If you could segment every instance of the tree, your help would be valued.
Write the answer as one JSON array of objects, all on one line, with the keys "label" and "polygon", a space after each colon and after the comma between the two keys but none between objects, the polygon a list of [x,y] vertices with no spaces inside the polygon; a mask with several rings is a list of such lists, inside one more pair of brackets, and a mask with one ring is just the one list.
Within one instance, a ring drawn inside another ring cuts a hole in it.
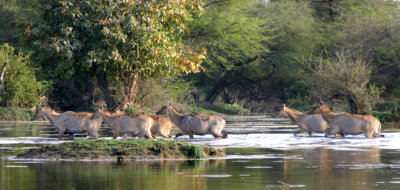
[{"label": "tree", "polygon": [[352,113],[371,113],[374,103],[382,92],[383,89],[370,84],[368,87],[368,85],[372,69],[371,65],[367,63],[359,56],[352,56],[347,52],[341,51],[334,54],[334,55],[327,58],[320,58],[316,60],[311,60],[305,63],[305,64],[311,75],[308,82],[313,89],[315,94],[319,95],[319,98],[326,98],[330,99],[336,97],[343,97],[348,100]]},{"label": "tree", "polygon": [[242,77],[241,73],[247,65],[252,62],[262,60],[261,56],[269,51],[267,44],[268,36],[263,35],[262,23],[256,10],[262,2],[257,0],[249,1],[239,1],[228,0],[224,1],[207,1],[204,15],[195,19],[191,26],[191,33],[186,38],[193,43],[200,43],[207,47],[207,51],[208,57],[204,64],[206,72],[199,75],[198,85],[212,85],[203,101],[213,103],[217,97],[222,92],[227,88],[233,89],[235,85],[235,79]]},{"label": "tree", "polygon": [[398,84],[400,81],[400,50],[400,2],[396,1],[364,0],[350,0],[346,1],[341,1],[338,5],[337,11],[340,15],[332,28],[336,38],[333,44],[333,49],[344,49],[353,54],[362,54],[364,59],[375,67],[374,73],[371,76],[371,82],[380,86],[386,86],[385,91],[385,96],[389,96],[396,91],[400,91]]},{"label": "tree", "polygon": [[5,106],[22,107],[30,107],[39,105],[40,98],[43,93],[42,84],[36,80],[35,73],[35,69],[31,67],[32,65],[28,57],[30,56],[24,55],[20,52],[16,53],[16,50],[11,46],[7,44],[2,44],[0,47],[0,63],[8,63],[7,68],[4,73],[4,84],[2,88],[0,88],[0,103]]},{"label": "tree", "polygon": [[6,1],[1,1],[0,4],[0,44],[7,43],[12,45],[15,47],[22,49],[26,48],[23,42],[24,35],[23,34],[23,29],[25,25],[33,22],[38,19],[38,12],[33,7],[37,0],[8,0]]},{"label": "tree", "polygon": [[[64,78],[75,75],[95,76],[99,85],[102,90],[108,106],[112,108],[119,104],[123,106],[133,102],[135,94],[134,89],[138,79],[156,75],[170,75],[178,73],[197,72],[201,70],[200,64],[206,52],[187,45],[182,41],[181,36],[186,30],[186,24],[192,20],[192,15],[202,13],[202,0],[184,1],[135,0],[42,0],[39,5],[39,9],[43,12],[42,18],[43,22],[38,23],[27,30],[27,34],[38,49],[39,54],[43,57],[41,64],[46,73],[50,74],[54,73],[58,77]],[[110,81],[116,84],[122,84],[124,100],[116,103],[114,99],[115,95],[110,92]]]},{"label": "tree", "polygon": [[240,1],[226,0],[224,1],[207,1],[204,15],[192,22],[189,38],[197,43],[203,43],[207,50],[207,59],[203,62],[207,72],[196,74],[196,84],[206,91],[204,101],[212,103],[220,96],[225,103],[237,103],[243,99],[252,108],[252,101],[262,109],[261,101],[265,101],[271,97],[279,97],[285,87],[299,85],[295,84],[294,75],[299,68],[298,58],[311,53],[324,44],[318,23],[313,17],[313,10],[308,2],[302,1],[271,1],[267,2],[258,0],[248,1]]}]

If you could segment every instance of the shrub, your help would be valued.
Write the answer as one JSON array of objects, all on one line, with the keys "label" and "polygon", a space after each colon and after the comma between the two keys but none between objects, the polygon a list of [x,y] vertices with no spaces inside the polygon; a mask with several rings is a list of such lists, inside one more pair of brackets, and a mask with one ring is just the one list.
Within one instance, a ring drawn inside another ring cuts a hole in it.
[{"label": "shrub", "polygon": [[393,122],[394,114],[390,112],[374,112],[373,115],[375,117],[381,121],[382,123]]},{"label": "shrub", "polygon": [[1,67],[6,61],[8,64],[4,77],[4,85],[2,89],[0,89],[0,104],[5,106],[20,107],[31,107],[39,104],[42,86],[41,83],[36,80],[35,73],[35,69],[31,67],[31,63],[29,59],[29,55],[25,55],[21,52],[16,52],[14,48],[8,44],[4,44],[0,46],[0,63]]},{"label": "shrub", "polygon": [[396,103],[376,103],[374,107],[375,112],[376,111],[383,112],[388,111],[392,111],[394,110],[396,105],[394,104]]}]

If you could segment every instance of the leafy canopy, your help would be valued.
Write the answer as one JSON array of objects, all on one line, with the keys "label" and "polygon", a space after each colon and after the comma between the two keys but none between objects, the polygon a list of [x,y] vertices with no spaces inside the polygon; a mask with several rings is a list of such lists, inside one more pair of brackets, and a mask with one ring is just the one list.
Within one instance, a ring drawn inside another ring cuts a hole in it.
[{"label": "leafy canopy", "polygon": [[181,0],[175,1],[155,0],[41,0],[38,7],[43,13],[43,22],[36,24],[26,33],[32,40],[33,44],[39,48],[43,57],[43,66],[49,74],[53,73],[60,76],[68,76],[82,74],[86,75],[106,72],[108,76],[118,80],[123,76],[129,80],[139,74],[146,77],[156,74],[173,74],[179,72],[197,72],[201,70],[200,65],[205,53],[204,51],[194,51],[183,43],[181,36],[186,30],[186,23],[192,20],[192,15],[202,13],[202,2],[198,0]]}]

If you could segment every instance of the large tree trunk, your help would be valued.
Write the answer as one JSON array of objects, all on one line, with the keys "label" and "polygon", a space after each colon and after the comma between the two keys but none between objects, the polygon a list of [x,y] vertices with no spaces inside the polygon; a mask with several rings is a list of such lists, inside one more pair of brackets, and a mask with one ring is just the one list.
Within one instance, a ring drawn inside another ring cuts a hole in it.
[{"label": "large tree trunk", "polygon": [[5,61],[2,69],[2,72],[0,74],[0,90],[2,90],[4,83],[4,76],[8,63],[6,62]]},{"label": "large tree trunk", "polygon": [[116,107],[115,102],[109,90],[108,84],[107,77],[106,73],[102,74],[103,73],[96,73],[97,83],[98,81],[99,86],[103,92],[106,103],[109,110],[113,110]]},{"label": "large tree trunk", "polygon": [[208,94],[204,100],[206,102],[213,104],[216,99],[221,92],[227,85],[227,81],[230,77],[231,78],[233,71],[228,71],[217,83]]},{"label": "large tree trunk", "polygon": [[227,88],[224,88],[224,102],[228,104],[234,104],[236,101],[237,93],[236,91],[230,92],[229,91]]},{"label": "large tree trunk", "polygon": [[86,91],[88,98],[84,100],[83,109],[86,110],[91,110],[94,106],[95,102],[94,101],[95,83],[94,85],[95,81],[94,82],[93,78],[89,78],[91,79],[87,79],[87,86]]},{"label": "large tree trunk", "polygon": [[124,86],[125,98],[124,96],[123,108],[129,107],[129,106],[133,105],[136,98],[137,92],[137,87],[140,79],[139,75],[135,75],[137,76],[129,80],[129,83]]},{"label": "large tree trunk", "polygon": [[350,110],[352,114],[360,114],[360,110],[358,104],[352,99],[354,98],[348,97],[348,101],[350,106]]}]

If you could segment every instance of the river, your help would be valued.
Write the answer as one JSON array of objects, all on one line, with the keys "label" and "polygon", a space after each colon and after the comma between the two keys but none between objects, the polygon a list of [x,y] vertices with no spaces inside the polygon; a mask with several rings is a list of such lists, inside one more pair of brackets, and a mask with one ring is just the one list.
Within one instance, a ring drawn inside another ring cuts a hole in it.
[{"label": "river", "polygon": [[[80,161],[64,160],[60,161],[32,160],[17,160],[14,156],[31,148],[68,141],[68,139],[59,141],[54,127],[46,123],[0,123],[0,189],[122,189],[154,190],[171,189],[193,190],[200,189],[235,190],[248,189],[362,189],[400,189],[400,131],[382,131],[386,138],[366,139],[363,135],[349,136],[342,138],[325,138],[323,134],[315,134],[310,137],[305,133],[294,137],[293,133],[298,129],[286,118],[276,118],[266,115],[253,115],[251,116],[226,116],[227,126],[225,130],[229,135],[227,139],[214,139],[211,135],[197,136],[193,140],[185,136],[175,140],[189,141],[196,144],[204,144],[225,149],[228,155],[224,158],[195,160],[143,160],[119,162],[113,161]],[[111,138],[111,129],[102,127],[99,134],[104,138]],[[171,134],[177,133],[175,128]],[[84,135],[77,138],[86,138]]]}]

